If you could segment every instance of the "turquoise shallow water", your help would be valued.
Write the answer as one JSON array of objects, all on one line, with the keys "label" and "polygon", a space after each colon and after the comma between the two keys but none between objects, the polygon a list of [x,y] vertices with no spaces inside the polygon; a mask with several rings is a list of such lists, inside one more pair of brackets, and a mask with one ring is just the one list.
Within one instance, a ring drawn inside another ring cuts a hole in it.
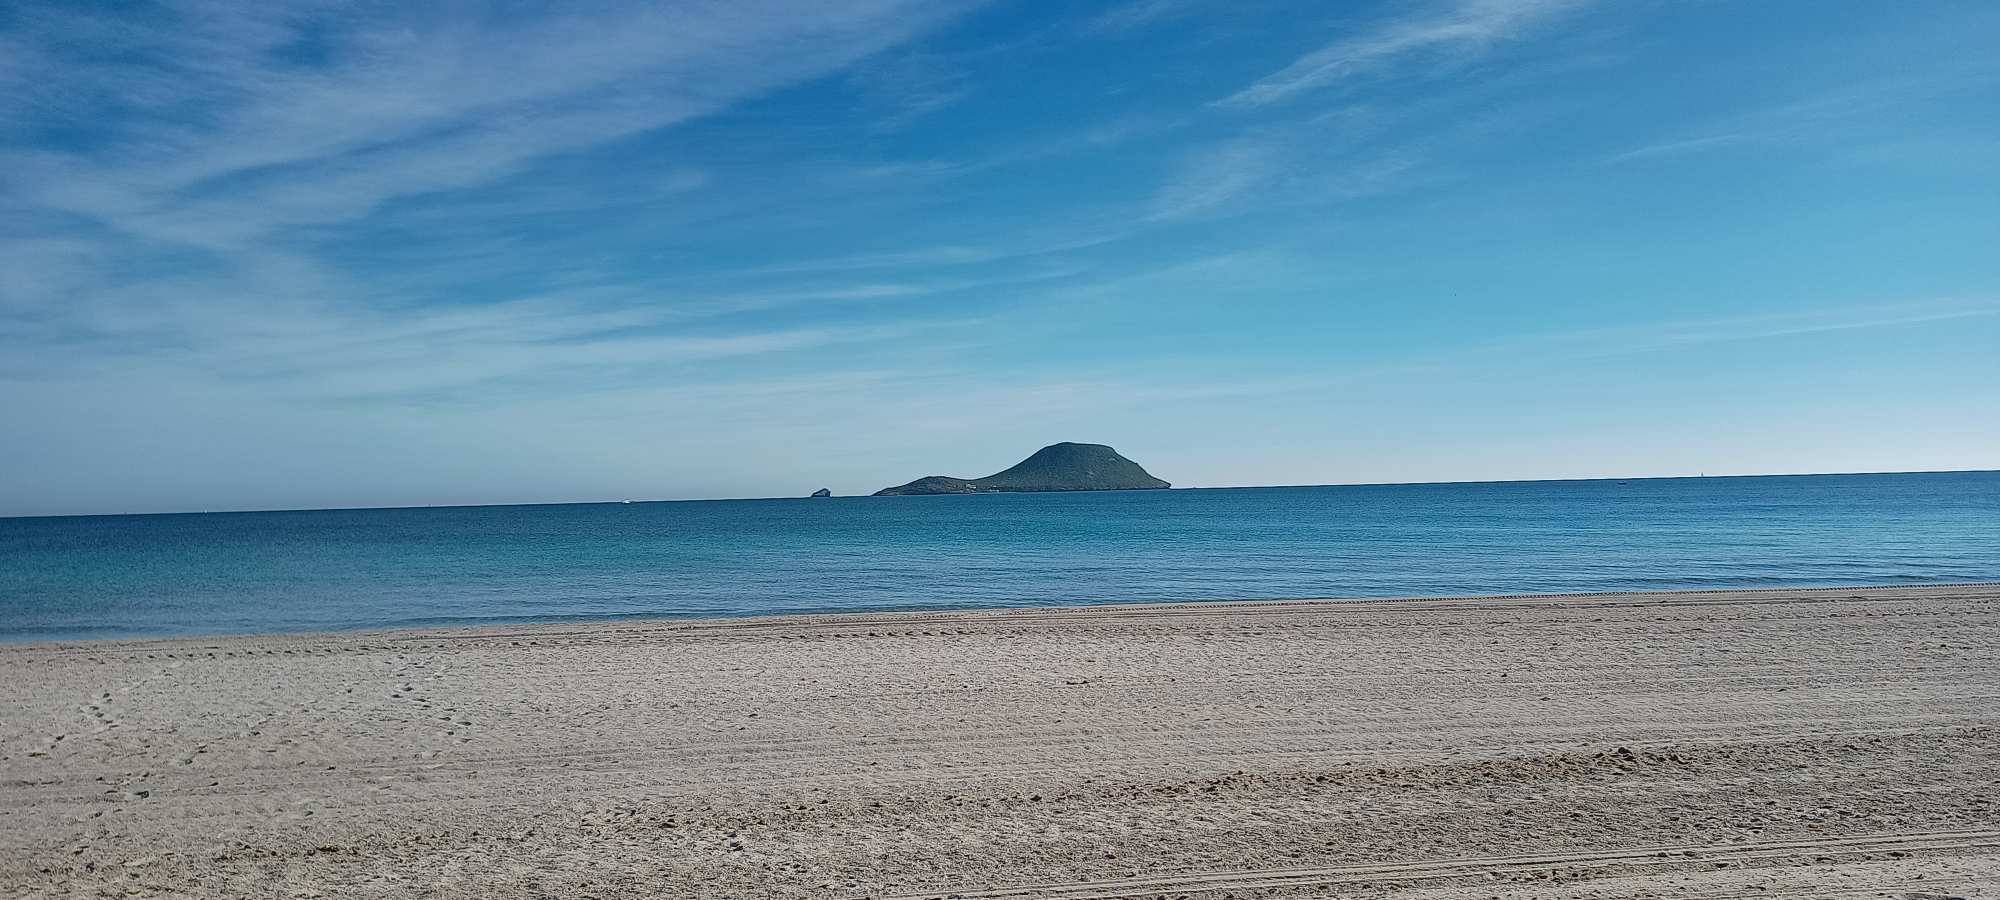
[{"label": "turquoise shallow water", "polygon": [[1245,598],[1344,597],[1867,584],[2000,580],[2000,472],[1225,489],[1134,492],[679,502],[0,519],[0,640],[359,628],[536,620]]}]

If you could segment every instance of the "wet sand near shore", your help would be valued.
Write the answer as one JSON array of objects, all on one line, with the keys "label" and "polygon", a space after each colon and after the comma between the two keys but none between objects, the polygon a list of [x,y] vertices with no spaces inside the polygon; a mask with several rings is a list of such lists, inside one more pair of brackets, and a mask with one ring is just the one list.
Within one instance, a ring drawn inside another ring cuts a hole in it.
[{"label": "wet sand near shore", "polygon": [[2000,585],[1416,600],[1195,604],[638,622],[0,646],[0,897],[406,897],[1471,898],[1976,897],[2000,893]]}]

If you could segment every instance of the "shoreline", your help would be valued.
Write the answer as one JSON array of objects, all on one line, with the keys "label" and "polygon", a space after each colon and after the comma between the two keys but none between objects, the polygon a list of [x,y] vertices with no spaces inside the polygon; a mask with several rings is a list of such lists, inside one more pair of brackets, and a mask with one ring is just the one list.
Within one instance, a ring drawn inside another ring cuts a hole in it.
[{"label": "shoreline", "polygon": [[97,641],[0,648],[0,897],[98,895],[527,898],[544,896],[1274,898],[1350,895],[1410,900],[1841,895],[1856,885],[1970,897],[2000,890],[2000,801],[1989,796],[2000,736],[2000,584],[1105,605]]},{"label": "shoreline", "polygon": [[924,606],[892,609],[830,610],[723,615],[634,613],[595,617],[559,617],[443,625],[337,628],[296,631],[202,633],[152,636],[18,640],[0,636],[0,653],[15,649],[76,650],[117,645],[145,645],[275,639],[332,641],[345,638],[379,640],[471,635],[488,630],[509,633],[553,629],[641,627],[676,628],[756,627],[761,624],[801,624],[856,617],[880,618],[953,616],[982,617],[1078,611],[1132,610],[1140,613],[1190,607],[1228,608],[1271,605],[1442,604],[1655,597],[1668,599],[1720,595],[1754,595],[1776,593],[1888,592],[2000,587],[2000,581],[1938,582],[1879,584],[1700,588],[1617,591],[1528,592],[1524,593],[1225,599],[1221,600],[1079,602],[967,607]]}]

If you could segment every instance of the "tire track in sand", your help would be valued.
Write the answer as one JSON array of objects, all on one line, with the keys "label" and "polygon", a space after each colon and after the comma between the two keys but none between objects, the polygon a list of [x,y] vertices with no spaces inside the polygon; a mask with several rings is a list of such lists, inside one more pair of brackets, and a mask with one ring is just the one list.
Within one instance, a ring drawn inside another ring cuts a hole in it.
[{"label": "tire track in sand", "polygon": [[1659,871],[1677,868],[1768,865],[1804,856],[1817,863],[1885,855],[1941,854],[2000,850],[2000,830],[1968,830],[1862,836],[1819,841],[1785,840],[1740,844],[1657,846],[1596,851],[1414,861],[1290,869],[1209,872],[992,888],[972,888],[885,896],[869,895],[859,900],[1115,900],[1121,898],[1192,897],[1208,893],[1302,889],[1381,882],[1402,884],[1488,876],[1524,875],[1562,869],[1616,870],[1625,875],[1636,869]]}]

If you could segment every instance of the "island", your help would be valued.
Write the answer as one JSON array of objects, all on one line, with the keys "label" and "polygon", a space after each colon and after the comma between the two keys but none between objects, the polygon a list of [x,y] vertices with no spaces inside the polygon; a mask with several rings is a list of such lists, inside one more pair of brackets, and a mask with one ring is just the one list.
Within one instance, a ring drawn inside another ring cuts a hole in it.
[{"label": "island", "polygon": [[831,489],[823,487],[809,494],[811,498],[830,498],[832,495]]},{"label": "island", "polygon": [[1166,489],[1172,486],[1106,445],[1063,442],[1045,447],[1015,466],[985,478],[966,479],[934,475],[878,491],[874,496],[888,496],[1014,492]]}]

